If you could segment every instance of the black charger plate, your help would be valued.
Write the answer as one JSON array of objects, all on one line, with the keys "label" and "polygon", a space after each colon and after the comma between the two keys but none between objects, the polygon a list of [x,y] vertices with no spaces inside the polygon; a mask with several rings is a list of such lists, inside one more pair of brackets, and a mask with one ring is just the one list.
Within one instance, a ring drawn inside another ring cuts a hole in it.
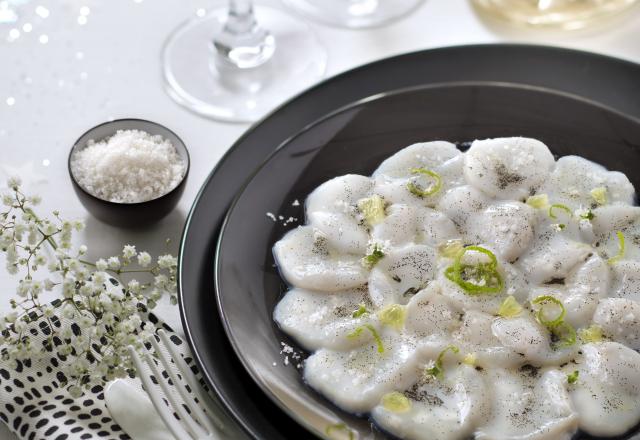
[{"label": "black charger plate", "polygon": [[235,355],[226,336],[216,309],[213,273],[215,248],[221,223],[232,200],[245,181],[277,146],[316,120],[348,104],[378,94],[408,87],[447,82],[502,82],[540,86],[573,94],[595,101],[632,116],[640,118],[640,65],[594,54],[558,48],[520,45],[479,45],[444,48],[407,54],[369,64],[327,80],[290,101],[250,129],[228,152],[209,176],[198,195],[188,218],[182,239],[179,266],[179,283],[180,305],[184,328],[195,356],[209,384],[219,396],[229,412],[252,437],[270,439],[307,438],[311,435],[269,400],[247,373]]}]

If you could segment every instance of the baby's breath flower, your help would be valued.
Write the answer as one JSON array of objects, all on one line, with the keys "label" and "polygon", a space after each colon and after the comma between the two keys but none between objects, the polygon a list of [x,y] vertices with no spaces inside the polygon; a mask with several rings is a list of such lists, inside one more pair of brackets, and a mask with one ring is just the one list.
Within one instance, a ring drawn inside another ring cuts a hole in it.
[{"label": "baby's breath flower", "polygon": [[104,259],[101,258],[97,260],[95,264],[96,268],[100,271],[106,271],[109,267],[108,262]]},{"label": "baby's breath flower", "polygon": [[131,245],[125,245],[122,252],[123,258],[128,260],[136,256],[137,254],[135,246]]},{"label": "baby's breath flower", "polygon": [[113,270],[116,270],[120,269],[121,265],[121,263],[118,257],[117,256],[113,256],[108,259],[108,264],[109,268]]},{"label": "baby's breath flower", "polygon": [[16,176],[15,176],[8,178],[7,185],[8,187],[15,191],[18,190],[21,185],[22,182],[20,178]]},{"label": "baby's breath flower", "polygon": [[85,245],[81,245],[78,249],[78,253],[79,255],[83,255],[86,254],[87,250],[87,246]]},{"label": "baby's breath flower", "polygon": [[134,294],[139,292],[141,287],[139,282],[138,281],[134,279],[134,280],[129,281],[128,285],[128,289]]},{"label": "baby's breath flower", "polygon": [[14,202],[14,198],[9,195],[3,195],[2,197],[2,201],[3,205],[8,206],[12,206]]},{"label": "baby's breath flower", "polygon": [[177,262],[177,259],[171,255],[163,255],[158,258],[158,266],[163,269],[168,269],[174,266],[176,266]]},{"label": "baby's breath flower", "polygon": [[148,267],[152,260],[152,259],[149,253],[143,251],[139,253],[137,259],[138,259],[138,263],[141,267],[145,268]]}]

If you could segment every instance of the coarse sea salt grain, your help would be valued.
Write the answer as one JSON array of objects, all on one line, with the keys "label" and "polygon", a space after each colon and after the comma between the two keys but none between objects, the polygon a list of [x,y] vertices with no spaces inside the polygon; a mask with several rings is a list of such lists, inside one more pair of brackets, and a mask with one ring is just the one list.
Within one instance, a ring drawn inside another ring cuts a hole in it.
[{"label": "coarse sea salt grain", "polygon": [[163,137],[138,130],[120,130],[110,137],[96,142],[92,140],[83,148],[73,154],[71,162],[71,170],[78,184],[91,194],[102,199],[119,203],[137,203],[152,200],[169,192],[178,185],[183,178],[186,170],[186,165],[171,142]]}]

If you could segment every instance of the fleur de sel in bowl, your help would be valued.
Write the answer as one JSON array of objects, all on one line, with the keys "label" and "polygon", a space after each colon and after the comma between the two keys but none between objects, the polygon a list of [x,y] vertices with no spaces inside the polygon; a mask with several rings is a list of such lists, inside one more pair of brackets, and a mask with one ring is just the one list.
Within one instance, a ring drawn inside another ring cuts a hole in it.
[{"label": "fleur de sel in bowl", "polygon": [[97,141],[90,140],[86,146],[73,153],[70,164],[73,175],[80,186],[95,197],[117,203],[139,203],[155,199],[168,193],[180,183],[186,173],[186,164],[170,141],[158,135],[152,135],[142,130],[119,130],[113,136]]}]

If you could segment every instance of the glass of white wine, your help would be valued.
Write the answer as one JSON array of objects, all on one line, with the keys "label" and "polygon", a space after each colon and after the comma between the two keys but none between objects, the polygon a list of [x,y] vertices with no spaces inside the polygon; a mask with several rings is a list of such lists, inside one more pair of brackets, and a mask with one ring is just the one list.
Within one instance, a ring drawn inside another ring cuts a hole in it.
[{"label": "glass of white wine", "polygon": [[481,11],[517,24],[539,27],[555,27],[569,30],[582,28],[598,20],[620,13],[635,4],[638,0],[472,0],[473,4]]},{"label": "glass of white wine", "polygon": [[190,110],[206,117],[229,122],[251,122],[260,118],[285,100],[318,81],[323,77],[326,67],[326,52],[308,26],[301,21],[278,9],[264,6],[255,7],[252,0],[229,0],[227,7],[215,9],[200,17],[189,20],[174,31],[165,43],[162,54],[162,63],[167,92],[176,101]]}]

